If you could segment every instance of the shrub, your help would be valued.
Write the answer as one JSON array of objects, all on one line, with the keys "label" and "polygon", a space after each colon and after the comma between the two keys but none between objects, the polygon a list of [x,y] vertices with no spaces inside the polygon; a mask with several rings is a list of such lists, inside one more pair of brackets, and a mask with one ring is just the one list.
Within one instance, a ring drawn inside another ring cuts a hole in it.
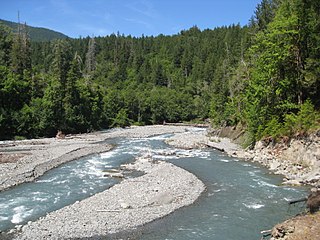
[{"label": "shrub", "polygon": [[311,130],[319,129],[320,128],[319,121],[320,117],[319,113],[315,110],[313,105],[310,100],[308,100],[303,104],[301,105],[300,110],[297,114],[292,113],[290,114],[285,115],[284,128],[285,133],[289,134],[287,135],[292,135],[299,132],[308,132]]},{"label": "shrub", "polygon": [[126,110],[125,109],[121,109],[117,114],[117,115],[113,120],[113,122],[111,126],[114,127],[120,127],[124,128],[125,127],[130,126],[130,121]]},{"label": "shrub", "polygon": [[267,122],[266,126],[262,134],[264,136],[270,136],[276,139],[282,135],[283,131],[283,125],[279,121],[278,117],[274,117],[268,122]]},{"label": "shrub", "polygon": [[14,139],[15,140],[17,141],[24,140],[27,138],[23,136],[15,136]]}]

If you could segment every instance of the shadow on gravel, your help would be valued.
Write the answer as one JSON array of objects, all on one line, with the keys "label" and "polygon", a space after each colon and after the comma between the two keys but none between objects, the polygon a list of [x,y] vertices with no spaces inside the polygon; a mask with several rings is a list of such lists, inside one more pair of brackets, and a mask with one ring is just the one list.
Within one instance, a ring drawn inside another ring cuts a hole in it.
[{"label": "shadow on gravel", "polygon": [[[111,235],[101,236],[96,236],[80,238],[71,238],[67,240],[120,240],[118,239],[125,240],[138,240],[141,238],[142,234],[143,233],[135,232],[123,232],[125,233],[109,234]],[[6,239],[4,240],[8,240],[10,239]]]}]

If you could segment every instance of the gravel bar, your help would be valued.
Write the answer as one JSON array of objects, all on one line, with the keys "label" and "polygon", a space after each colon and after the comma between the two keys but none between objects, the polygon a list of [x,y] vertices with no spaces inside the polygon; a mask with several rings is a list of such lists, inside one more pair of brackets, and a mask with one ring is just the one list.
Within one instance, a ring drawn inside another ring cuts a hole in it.
[{"label": "gravel bar", "polygon": [[138,227],[169,214],[175,210],[193,203],[201,194],[205,190],[205,186],[197,177],[183,169],[176,166],[170,163],[161,161],[154,161],[146,157],[141,157],[133,163],[121,167],[147,172],[143,176],[131,179],[127,179],[105,191],[84,200],[65,207],[59,210],[50,213],[46,216],[28,224],[20,228],[20,231],[14,239],[19,240],[33,240],[48,239],[52,240],[65,239],[106,239],[108,235],[123,231],[132,230]]}]

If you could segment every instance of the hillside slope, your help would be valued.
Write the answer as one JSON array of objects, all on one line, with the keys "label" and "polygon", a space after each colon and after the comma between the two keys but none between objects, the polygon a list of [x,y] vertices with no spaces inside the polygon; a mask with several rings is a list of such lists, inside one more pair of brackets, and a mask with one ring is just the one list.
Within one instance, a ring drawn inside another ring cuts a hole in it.
[{"label": "hillside slope", "polygon": [[[30,38],[33,41],[40,42],[49,41],[55,39],[61,39],[68,38],[68,36],[67,36],[62,33],[45,28],[38,27],[34,27],[28,26],[28,30]],[[18,23],[13,22],[0,19],[0,24],[2,24],[12,29],[14,32],[17,31],[18,27]]]}]

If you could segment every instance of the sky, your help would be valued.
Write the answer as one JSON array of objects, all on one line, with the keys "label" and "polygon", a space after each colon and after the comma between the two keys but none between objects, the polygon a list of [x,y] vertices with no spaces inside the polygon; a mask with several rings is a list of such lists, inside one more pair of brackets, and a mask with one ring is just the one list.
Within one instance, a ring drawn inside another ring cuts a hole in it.
[{"label": "sky", "polygon": [[212,29],[216,27],[229,25],[238,23],[242,26],[246,24],[254,13],[256,6],[262,0],[0,0],[0,19],[17,22],[18,18],[18,11],[20,16],[20,22],[25,22],[31,26],[47,28],[64,33],[70,37],[103,36],[117,33],[139,37],[142,35],[147,36],[156,36],[160,34],[168,35],[177,34],[182,30],[186,30],[195,25],[202,29]]}]

